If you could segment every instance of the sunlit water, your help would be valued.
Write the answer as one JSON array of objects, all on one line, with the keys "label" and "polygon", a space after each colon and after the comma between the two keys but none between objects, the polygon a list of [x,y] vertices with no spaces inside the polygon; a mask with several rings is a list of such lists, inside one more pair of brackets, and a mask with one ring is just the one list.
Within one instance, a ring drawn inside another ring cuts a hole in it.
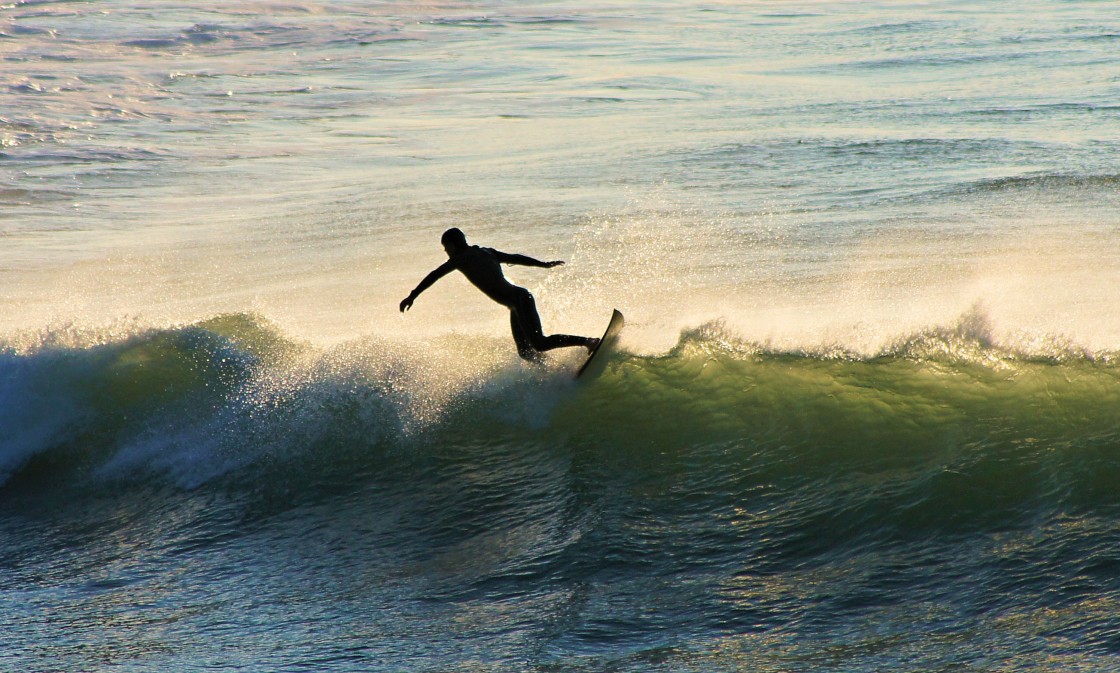
[{"label": "sunlit water", "polygon": [[[23,1],[0,6],[0,639],[0,668],[15,670],[605,670],[634,671],[1109,670],[1120,650],[1117,354],[1120,350],[1120,15],[1112,2],[734,2],[136,3]],[[517,360],[504,312],[456,276],[440,281],[403,316],[396,305],[444,257],[438,235],[458,225],[474,243],[567,263],[553,270],[511,267],[509,277],[534,291],[547,330],[597,335],[616,306],[628,316],[621,351],[600,380],[574,387],[570,352],[534,369]]]}]

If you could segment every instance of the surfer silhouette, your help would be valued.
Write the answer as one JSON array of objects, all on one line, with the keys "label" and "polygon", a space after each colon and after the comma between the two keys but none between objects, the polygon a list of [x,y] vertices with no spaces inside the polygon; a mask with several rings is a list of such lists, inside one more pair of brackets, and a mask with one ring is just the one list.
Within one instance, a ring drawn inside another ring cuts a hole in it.
[{"label": "surfer silhouette", "polygon": [[524,255],[512,254],[468,244],[464,233],[456,227],[443,232],[441,242],[450,259],[426,276],[400,304],[400,311],[404,312],[411,308],[416,298],[437,281],[452,271],[458,270],[476,287],[493,300],[509,309],[511,328],[519,355],[524,359],[536,362],[540,360],[540,353],[557,348],[583,346],[590,352],[598,345],[600,339],[562,334],[544,335],[539,315],[532,294],[526,289],[512,284],[504,276],[500,264],[518,265],[551,268],[562,265],[563,261],[544,262]]}]

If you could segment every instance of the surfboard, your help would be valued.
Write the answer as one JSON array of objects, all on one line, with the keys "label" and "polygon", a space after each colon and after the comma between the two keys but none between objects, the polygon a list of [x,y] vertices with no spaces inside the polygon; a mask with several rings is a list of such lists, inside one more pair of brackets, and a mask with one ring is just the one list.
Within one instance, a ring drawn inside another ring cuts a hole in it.
[{"label": "surfboard", "polygon": [[607,359],[605,355],[608,351],[612,350],[617,342],[625,321],[621,312],[615,309],[608,325],[598,345],[590,353],[587,359],[575,374],[577,379],[582,377],[593,378],[601,374],[605,367]]}]

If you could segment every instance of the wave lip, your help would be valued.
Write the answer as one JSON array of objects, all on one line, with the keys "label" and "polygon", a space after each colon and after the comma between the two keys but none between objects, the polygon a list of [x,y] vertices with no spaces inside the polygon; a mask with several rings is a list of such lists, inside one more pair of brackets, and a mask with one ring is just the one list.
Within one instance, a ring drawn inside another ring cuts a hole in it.
[{"label": "wave lip", "polygon": [[1118,435],[1120,372],[1113,354],[1091,352],[1060,340],[1002,345],[982,311],[972,311],[951,326],[920,331],[867,356],[837,346],[783,351],[740,338],[718,321],[683,331],[677,345],[662,355],[616,354],[602,378],[577,386],[563,361],[544,369],[528,368],[470,340],[450,338],[451,350],[405,348],[379,339],[365,339],[324,350],[290,340],[262,317],[242,314],[222,316],[187,326],[137,331],[124,335],[44,335],[39,345],[10,346],[0,354],[0,486],[18,477],[36,481],[162,479],[189,489],[227,477],[237,484],[257,485],[296,469],[315,479],[349,478],[376,470],[378,460],[399,460],[434,443],[486,447],[496,441],[568,451],[598,445],[613,454],[657,452],[682,456],[714,446],[736,451],[782,446],[820,462],[868,452],[887,461],[896,451],[909,454],[987,445],[997,436],[1016,446],[1077,444],[1085,436],[1111,443]]},{"label": "wave lip", "polygon": [[73,345],[72,339],[88,339],[93,335],[43,334],[38,345],[9,348],[0,355],[0,483],[7,480],[32,456],[49,452],[54,460],[65,459],[83,466],[95,455],[110,450],[124,438],[169,418],[195,416],[214,406],[250,376],[261,357],[213,329],[216,320],[198,325],[166,330],[150,330],[89,345]]}]

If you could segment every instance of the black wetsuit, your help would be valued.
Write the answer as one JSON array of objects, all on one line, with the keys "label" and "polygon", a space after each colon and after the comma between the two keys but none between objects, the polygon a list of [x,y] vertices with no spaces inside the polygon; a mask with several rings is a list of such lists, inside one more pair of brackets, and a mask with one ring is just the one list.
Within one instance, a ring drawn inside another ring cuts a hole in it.
[{"label": "black wetsuit", "polygon": [[538,360],[540,352],[562,347],[578,346],[591,347],[596,340],[584,337],[562,334],[544,335],[540,319],[532,294],[526,289],[512,284],[505,278],[501,267],[501,263],[548,268],[560,263],[546,263],[524,255],[505,253],[494,249],[475,246],[468,246],[454,252],[446,262],[426,276],[412,293],[410,299],[414,298],[452,270],[459,270],[475,286],[492,299],[510,310],[511,328],[520,357],[529,360]]}]

